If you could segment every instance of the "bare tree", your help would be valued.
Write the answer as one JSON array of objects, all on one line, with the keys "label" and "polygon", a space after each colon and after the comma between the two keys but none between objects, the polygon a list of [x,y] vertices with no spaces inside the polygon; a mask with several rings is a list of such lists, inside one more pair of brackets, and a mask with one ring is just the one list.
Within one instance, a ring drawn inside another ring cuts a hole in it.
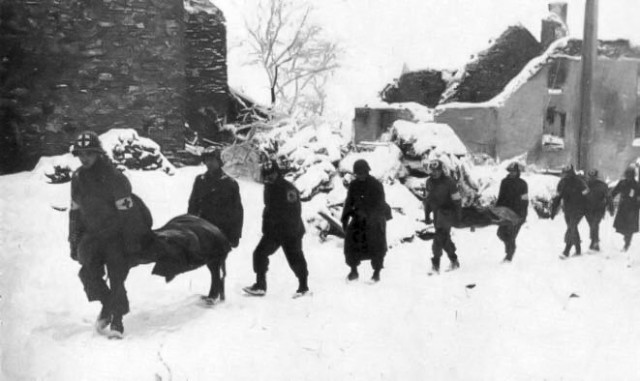
[{"label": "bare tree", "polygon": [[323,112],[326,98],[324,87],[329,77],[338,66],[337,60],[339,51],[337,44],[324,38],[322,28],[311,23],[309,18],[312,8],[307,5],[298,5],[291,0],[259,0],[257,19],[252,23],[244,21],[250,37],[251,52],[255,58],[250,62],[260,64],[265,71],[269,81],[272,107],[290,114],[299,111],[319,114]]}]

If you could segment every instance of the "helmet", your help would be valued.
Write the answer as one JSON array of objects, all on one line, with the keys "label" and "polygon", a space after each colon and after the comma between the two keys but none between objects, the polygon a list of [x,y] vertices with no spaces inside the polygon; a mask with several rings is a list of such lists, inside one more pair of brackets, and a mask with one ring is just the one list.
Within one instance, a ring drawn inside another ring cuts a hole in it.
[{"label": "helmet", "polygon": [[274,159],[270,159],[261,164],[261,173],[263,178],[275,173],[280,174],[280,169],[276,160]]},{"label": "helmet", "polygon": [[371,169],[369,165],[366,160],[362,159],[359,159],[354,162],[353,167],[353,173],[357,174],[360,173],[368,173]]},{"label": "helmet", "polygon": [[513,162],[509,164],[506,169],[509,172],[513,172],[520,173],[521,171],[519,163],[515,162]]},{"label": "helmet", "polygon": [[74,142],[71,149],[71,153],[75,156],[81,151],[86,152],[91,152],[104,153],[101,142],[96,132],[90,131],[86,131],[81,133],[80,133]]},{"label": "helmet", "polygon": [[442,170],[443,166],[441,161],[439,160],[434,160],[428,163],[428,169],[432,171],[435,170]]},{"label": "helmet", "polygon": [[208,158],[214,158],[221,164],[223,164],[221,157],[221,149],[217,147],[213,146],[210,146],[205,148],[201,154],[201,158],[203,162]]},{"label": "helmet", "polygon": [[632,179],[635,178],[635,168],[632,166],[630,166],[626,168],[624,172],[624,177],[628,179]]},{"label": "helmet", "polygon": [[569,164],[562,168],[562,174],[571,175],[571,174],[575,174],[574,166],[571,164]]}]

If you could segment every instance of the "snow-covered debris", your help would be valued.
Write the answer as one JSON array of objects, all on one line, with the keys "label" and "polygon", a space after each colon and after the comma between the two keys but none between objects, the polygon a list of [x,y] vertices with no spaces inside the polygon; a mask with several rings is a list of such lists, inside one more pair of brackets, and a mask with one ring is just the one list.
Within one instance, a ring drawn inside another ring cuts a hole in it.
[{"label": "snow-covered debris", "polygon": [[56,171],[55,167],[62,168],[68,168],[72,172],[79,168],[81,164],[78,158],[69,153],[56,156],[45,156],[41,157],[35,167],[32,171],[32,175],[41,180],[45,180],[50,177],[46,175],[53,175]]},{"label": "snow-covered debris", "polygon": [[331,186],[330,178],[336,172],[334,166],[327,161],[322,161],[317,164],[307,168],[301,175],[294,180],[294,184],[300,192],[301,200],[306,201],[322,190],[329,190]]},{"label": "snow-covered debris", "polygon": [[354,152],[349,153],[339,164],[339,171],[342,173],[351,173],[353,169],[353,165],[356,160],[363,159],[367,161],[371,169],[370,175],[383,182],[393,181],[398,178],[406,175],[404,166],[401,161],[402,153],[400,149],[394,144],[383,144],[375,147],[372,151]]},{"label": "snow-covered debris", "polygon": [[260,173],[261,157],[259,151],[250,144],[245,143],[229,146],[222,150],[221,155],[222,160],[224,163],[223,170],[232,177],[244,177],[252,179],[255,181],[260,181]]},{"label": "snow-covered debris", "polygon": [[175,168],[160,151],[160,147],[157,143],[150,139],[145,137],[140,137],[135,129],[112,129],[100,135],[101,143],[109,158],[115,163],[131,169],[161,169],[166,173],[171,175],[175,173]]},{"label": "snow-covered debris", "polygon": [[410,112],[412,121],[417,122],[434,122],[434,109],[428,107],[420,104],[416,102],[408,102],[388,103],[381,101],[367,103],[365,107],[374,108],[391,109],[406,110]]},{"label": "snow-covered debris", "polygon": [[447,153],[455,155],[464,155],[468,153],[466,147],[462,142],[449,125],[441,123],[425,123],[427,122],[416,123],[400,120],[393,123],[391,131],[392,140],[410,157],[421,157],[426,154],[432,153]]}]

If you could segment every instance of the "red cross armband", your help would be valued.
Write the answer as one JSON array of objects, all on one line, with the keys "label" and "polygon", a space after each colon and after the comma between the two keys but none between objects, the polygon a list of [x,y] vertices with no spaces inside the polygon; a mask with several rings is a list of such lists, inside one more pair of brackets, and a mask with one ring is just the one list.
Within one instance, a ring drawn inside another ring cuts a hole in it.
[{"label": "red cross armband", "polygon": [[120,199],[116,200],[115,204],[117,209],[121,211],[123,211],[131,209],[133,205],[133,201],[131,197],[127,196],[129,197],[124,197]]}]

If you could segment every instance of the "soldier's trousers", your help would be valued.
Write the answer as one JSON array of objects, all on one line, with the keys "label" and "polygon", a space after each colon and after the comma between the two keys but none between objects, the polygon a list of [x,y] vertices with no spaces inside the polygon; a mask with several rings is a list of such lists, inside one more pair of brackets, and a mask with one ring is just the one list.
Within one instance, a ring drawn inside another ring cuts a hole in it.
[{"label": "soldier's trousers", "polygon": [[498,227],[497,234],[500,240],[504,242],[506,255],[505,260],[512,260],[514,254],[516,249],[516,239],[522,225],[523,224],[517,224],[515,225],[503,225]]},{"label": "soldier's trousers", "polygon": [[[101,301],[110,312],[117,315],[124,315],[129,312],[129,303],[125,287],[125,283],[129,270],[129,264],[125,255],[122,240],[117,237],[98,237],[87,234],[81,240],[78,247],[78,260],[82,266],[79,272],[79,276],[89,301]],[[109,282],[108,286],[105,279],[105,266],[106,266]]]},{"label": "soldier's trousers", "polygon": [[575,246],[579,246],[581,242],[580,233],[579,235],[578,225],[582,218],[584,214],[565,214],[565,220],[567,227],[564,240],[567,247]]},{"label": "soldier's trousers", "polygon": [[433,254],[432,263],[434,267],[439,268],[440,260],[444,250],[451,262],[457,262],[456,247],[451,238],[451,228],[436,227],[435,234],[432,245],[432,252]]},{"label": "soldier's trousers", "polygon": [[281,246],[289,266],[299,280],[306,280],[308,274],[307,263],[302,248],[302,236],[296,237],[286,237],[282,238],[263,235],[256,248],[253,253],[253,267],[255,274],[262,275],[267,274],[269,262],[269,256],[275,253]]},{"label": "soldier's trousers", "polygon": [[590,231],[590,237],[591,243],[597,243],[600,241],[599,236],[599,229],[600,223],[604,216],[604,211],[600,212],[601,211],[587,211],[585,215],[587,221],[589,225]]}]

